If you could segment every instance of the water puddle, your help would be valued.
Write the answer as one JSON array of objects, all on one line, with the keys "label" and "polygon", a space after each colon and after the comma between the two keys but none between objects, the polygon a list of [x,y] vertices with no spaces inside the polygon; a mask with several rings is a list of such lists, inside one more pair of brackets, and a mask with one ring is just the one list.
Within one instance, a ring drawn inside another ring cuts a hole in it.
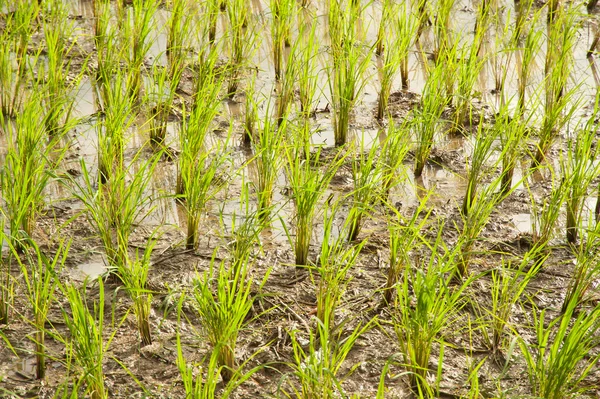
[{"label": "water puddle", "polygon": [[597,194],[594,190],[590,196],[586,197],[583,204],[581,226],[584,229],[588,229],[593,230],[596,226],[596,221],[594,215],[598,199]]},{"label": "water puddle", "polygon": [[90,280],[94,280],[106,272],[108,269],[106,265],[103,261],[93,261],[86,263],[80,264],[77,266],[77,270],[82,277]]},{"label": "water puddle", "polygon": [[[380,129],[365,129],[361,130],[351,129],[349,133],[348,142],[353,142],[353,144],[366,150],[368,150],[381,141],[380,136]],[[311,143],[315,146],[321,146],[329,148],[333,148],[335,145],[335,137],[333,129],[326,129],[315,132],[312,136]]]},{"label": "water puddle", "polygon": [[84,77],[81,81],[76,95],[76,99],[73,105],[74,105],[75,114],[80,117],[90,116],[95,114],[97,111],[96,105],[97,101],[96,100],[95,89],[91,81],[91,77]]},{"label": "water puddle", "polygon": [[401,176],[405,176],[402,182],[395,187],[390,194],[391,203],[403,206],[416,206],[426,198],[431,205],[439,207],[445,206],[453,202],[458,202],[464,196],[466,189],[466,180],[460,175],[442,167],[434,164],[427,164],[424,169],[421,177],[415,178],[412,170],[413,164],[404,166],[404,170]]},{"label": "water puddle", "polygon": [[456,173],[439,166],[431,165],[425,168],[423,174],[422,179],[416,181],[417,187],[417,191],[428,190],[433,191],[430,200],[435,204],[440,205],[444,205],[463,197],[466,191],[466,179]]},{"label": "water puddle", "polygon": [[154,35],[151,39],[151,44],[148,55],[148,59],[152,62],[158,62],[158,65],[167,66],[167,60],[166,52],[167,44],[167,38],[168,20],[170,17],[170,12],[165,10],[166,9],[159,8],[154,16],[153,22],[155,27],[153,31]]},{"label": "water puddle", "polygon": [[36,358],[24,358],[16,367],[16,371],[15,371],[17,378],[27,380],[36,380],[36,374],[37,362]]},{"label": "water puddle", "polygon": [[522,213],[518,214],[512,215],[511,219],[514,226],[519,233],[523,234],[532,233],[532,224],[531,215],[528,213]]}]

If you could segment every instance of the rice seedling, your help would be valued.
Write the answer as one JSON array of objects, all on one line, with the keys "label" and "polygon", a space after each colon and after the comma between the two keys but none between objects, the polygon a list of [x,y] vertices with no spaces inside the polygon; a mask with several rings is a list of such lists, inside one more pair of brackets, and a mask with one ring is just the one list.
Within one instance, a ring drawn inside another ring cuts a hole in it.
[{"label": "rice seedling", "polygon": [[43,113],[37,96],[32,95],[18,115],[15,121],[7,124],[7,151],[5,160],[0,173],[0,185],[2,189],[4,203],[3,207],[5,216],[9,219],[10,237],[13,246],[19,250],[23,249],[27,238],[31,237],[38,217],[43,211],[45,200],[44,191],[50,180],[51,164],[50,155],[54,155],[54,163],[59,163],[64,151],[57,148],[57,141],[47,141],[45,128],[40,117]]},{"label": "rice seedling", "polygon": [[[532,70],[534,66],[534,62],[541,46],[541,41],[543,37],[543,31],[534,28],[536,22],[540,16],[540,12],[534,14],[532,23],[526,35],[520,51],[521,53],[521,57],[519,65],[517,106],[514,117],[519,119],[525,114],[526,91],[532,74]],[[514,39],[517,41],[518,37]]]},{"label": "rice seedling", "polygon": [[546,3],[548,8],[547,13],[547,24],[550,25],[557,19],[558,15],[561,11],[560,9],[559,11],[559,1],[555,0],[550,0]]},{"label": "rice seedling", "polygon": [[414,173],[415,177],[421,176],[432,147],[434,142],[435,134],[443,112],[448,103],[448,97],[444,95],[444,81],[443,83],[444,72],[442,66],[436,66],[431,72],[423,90],[421,102],[413,111],[414,126],[417,142],[417,147],[415,150],[415,162]]},{"label": "rice seedling", "polygon": [[[108,397],[108,392],[105,386],[105,375],[103,369],[103,362],[117,331],[114,318],[110,324],[112,331],[106,340],[104,336],[106,330],[105,319],[105,291],[102,279],[98,279],[99,297],[90,309],[88,293],[88,280],[84,281],[83,287],[79,289],[72,284],[68,284],[61,289],[68,301],[68,310],[63,308],[63,316],[67,327],[70,333],[70,338],[66,344],[73,354],[73,360],[77,368],[78,379],[75,386],[82,382],[86,384],[86,394],[93,399],[103,399]],[[72,388],[75,393],[78,389]],[[126,319],[122,318],[121,323]]]},{"label": "rice seedling", "polygon": [[[450,34],[446,34],[447,38],[444,40],[445,44],[443,45],[441,53],[435,57],[435,68],[441,68],[440,85],[443,95],[446,96],[446,106],[452,106],[455,99],[459,95],[456,93],[457,85],[457,78],[460,72],[461,65],[465,63],[461,61],[462,53],[466,51],[461,45],[460,35],[455,37]],[[429,74],[427,79],[429,80],[431,76],[431,67],[427,66],[427,70]],[[450,126],[449,132],[456,131],[455,126]]]},{"label": "rice seedling", "polygon": [[[218,165],[225,160],[214,156],[207,147],[209,138],[208,134],[215,118],[219,111],[219,95],[223,77],[217,75],[215,65],[218,54],[215,45],[205,55],[200,54],[199,70],[194,83],[194,97],[191,109],[188,113],[184,107],[183,112],[183,120],[179,135],[181,154],[178,160],[178,169],[176,193],[182,201],[188,201],[187,196],[191,196],[188,206],[188,231],[187,248],[194,248],[197,243],[197,230],[200,215],[207,201],[218,193],[211,188]],[[213,173],[196,175],[205,169]],[[222,151],[227,145],[217,144]]]},{"label": "rice seedling", "polygon": [[183,66],[174,66],[170,64],[173,75],[169,78],[169,71],[166,69],[155,64],[152,68],[152,72],[154,84],[152,88],[148,90],[148,102],[154,105],[150,108],[149,115],[149,134],[150,142],[158,148],[164,147],[167,131],[167,126],[169,118],[173,110],[176,91],[182,76]]},{"label": "rice seedling", "polygon": [[[453,79],[457,81],[454,93],[454,116],[453,131],[458,132],[465,133],[465,129],[472,125],[473,121],[473,114],[472,100],[474,96],[474,88],[480,73],[487,61],[487,57],[479,54],[481,46],[485,38],[485,32],[489,26],[478,24],[473,40],[470,46],[466,46],[457,51],[459,59],[456,63],[456,74]],[[482,2],[481,9],[484,9],[483,14],[483,21],[478,22],[489,23],[485,4],[488,2]]]},{"label": "rice seedling", "polygon": [[523,338],[519,338],[519,345],[525,359],[533,394],[539,397],[558,399],[571,397],[575,394],[581,394],[592,388],[582,383],[585,378],[594,370],[600,356],[596,355],[590,355],[590,351],[599,343],[597,332],[600,327],[600,307],[596,307],[587,312],[573,313],[578,301],[573,301],[567,307],[564,314],[550,321],[546,321],[546,309],[542,310],[538,317],[536,311],[533,312],[534,319],[533,324],[536,342],[528,342]]},{"label": "rice seedling", "polygon": [[410,122],[405,120],[399,128],[391,118],[387,130],[387,136],[382,145],[380,157],[378,162],[381,168],[382,181],[381,186],[382,191],[381,200],[384,201],[388,199],[390,192],[394,185],[400,185],[406,178],[406,172],[399,174],[399,169],[404,169],[403,163],[410,149]]},{"label": "rice seedling", "polygon": [[150,40],[150,36],[155,24],[153,20],[153,16],[158,8],[159,2],[156,0],[132,0],[132,4],[127,13],[122,21],[122,26],[123,30],[122,35],[123,45],[128,49],[127,54],[128,71],[127,88],[128,93],[133,103],[137,102],[142,86],[142,75],[145,57],[152,44]]},{"label": "rice seedling", "polygon": [[15,46],[14,50],[16,55],[16,60],[18,67],[18,74],[23,77],[29,65],[27,61],[28,55],[28,48],[31,42],[34,31],[39,27],[40,6],[37,2],[27,1],[18,1],[14,4],[15,8],[12,17],[15,39]]},{"label": "rice seedling", "polygon": [[[126,56],[118,41],[119,31],[111,21],[112,15],[110,2],[105,0],[94,1],[94,37],[96,48],[97,67],[95,73],[95,79],[91,81],[97,94],[96,103],[97,108],[103,111],[107,108],[110,108],[111,92],[111,88],[117,83],[119,87],[126,84],[125,72],[120,67],[120,63]],[[115,75],[117,82],[112,82],[113,73]]]},{"label": "rice seedling", "polygon": [[490,49],[484,42],[481,45],[480,52],[487,51],[486,56],[490,62],[492,71],[494,78],[494,93],[500,99],[501,107],[505,102],[505,96],[507,85],[509,81],[509,76],[513,67],[512,63],[516,60],[513,42],[513,22],[508,20],[503,23],[497,18],[494,18],[492,24],[496,36]]},{"label": "rice seedling", "polygon": [[245,92],[244,115],[244,131],[242,135],[242,143],[245,145],[250,145],[256,133],[256,126],[258,118],[258,104],[255,97],[256,91],[255,87],[256,79],[256,75],[253,74],[247,87]]},{"label": "rice seedling", "polygon": [[[177,334],[177,364],[181,377],[186,395],[186,398],[203,399],[216,397],[217,385],[219,380],[220,368],[217,362],[217,356],[213,354],[210,356],[208,365],[204,367],[200,365],[195,367],[188,361],[184,358],[180,334]],[[221,396],[226,398],[230,395],[226,394]]]},{"label": "rice seedling", "polygon": [[502,178],[500,189],[501,193],[506,195],[513,189],[513,184],[514,172],[518,161],[524,149],[524,144],[528,135],[528,123],[531,119],[531,115],[525,119],[516,116],[511,118],[509,109],[506,105],[501,107],[495,119],[494,129],[497,133],[493,134],[498,137],[501,146],[500,155],[502,166],[502,170],[501,174]]},{"label": "rice seedling", "polygon": [[[484,177],[486,163],[489,159],[493,150],[493,145],[496,140],[495,131],[484,126],[483,120],[480,120],[478,127],[473,150],[470,160],[467,163],[467,188],[462,207],[461,212],[464,217],[468,217],[469,212],[477,197],[477,190]],[[480,118],[483,119],[483,114]]]},{"label": "rice seedling", "polygon": [[216,104],[207,104],[211,109],[197,106],[192,109],[189,120],[185,121],[185,113],[180,134],[182,138],[182,151],[179,158],[179,169],[178,182],[181,186],[181,199],[185,206],[187,217],[187,228],[186,249],[197,249],[199,242],[199,237],[198,233],[201,217],[206,208],[208,201],[215,197],[228,182],[220,177],[224,172],[220,169],[228,164],[230,160],[228,147],[229,137],[223,142],[217,140],[212,146],[208,147],[210,140],[207,136],[213,117],[216,113]]},{"label": "rice seedling", "polygon": [[288,54],[288,61],[286,64],[282,75],[277,83],[277,88],[278,96],[276,102],[276,113],[275,117],[278,125],[282,124],[284,119],[288,119],[294,98],[294,93],[299,72],[299,63],[298,56],[299,48],[303,43],[303,39],[297,38],[291,47]]},{"label": "rice seedling", "polygon": [[546,53],[545,78],[545,112],[539,134],[540,138],[537,147],[537,151],[532,163],[532,167],[537,167],[542,163],[554,141],[557,133],[573,115],[576,105],[571,103],[576,94],[576,88],[567,89],[567,80],[573,68],[573,50],[575,43],[577,29],[575,21],[576,13],[574,9],[570,8],[560,13],[549,27],[549,37],[547,41],[549,47]]},{"label": "rice seedling", "polygon": [[381,6],[381,17],[380,17],[376,40],[375,53],[378,57],[382,56],[385,48],[390,44],[386,42],[386,32],[389,28],[389,24],[390,16],[392,13],[391,9],[393,4],[390,0],[383,0]]},{"label": "rice seedling", "polygon": [[272,38],[274,71],[276,80],[279,80],[282,76],[284,60],[284,48],[291,45],[291,33],[292,25],[297,9],[295,0],[270,0],[270,8],[272,16],[271,33]]},{"label": "rice seedling", "polygon": [[[297,90],[300,108],[298,111],[300,118],[300,127],[293,130],[297,134],[296,141],[302,142],[305,148],[309,148],[313,131],[310,120],[315,114],[317,91],[319,88],[319,72],[318,68],[319,44],[316,34],[318,25],[315,20],[308,15],[309,20],[304,22],[300,22],[300,31],[295,42],[288,61],[288,65],[293,65],[294,73],[296,74]],[[289,97],[292,98],[294,88],[292,87]]]},{"label": "rice seedling", "polygon": [[128,266],[129,258],[128,248],[129,240],[135,225],[142,222],[151,212],[152,197],[148,196],[146,190],[150,182],[157,163],[161,156],[161,152],[154,154],[146,160],[141,160],[141,150],[134,157],[128,167],[117,170],[116,174],[106,184],[100,184],[97,190],[85,162],[81,160],[82,180],[70,179],[70,184],[74,197],[82,202],[85,210],[84,214],[87,220],[101,240],[110,269],[115,270],[119,277],[124,268]]},{"label": "rice seedling", "polygon": [[359,34],[357,30],[357,22],[361,15],[361,8],[343,0],[330,0],[328,13],[329,29],[329,34],[331,42],[331,63],[327,70],[333,115],[332,116],[335,142],[336,147],[346,144],[349,129],[350,115],[359,94],[366,83],[365,74],[369,64],[371,48],[366,49],[358,40]]},{"label": "rice seedling", "polygon": [[364,137],[360,146],[357,150],[356,158],[352,160],[352,167],[353,189],[351,197],[351,207],[349,211],[346,224],[347,232],[347,240],[351,242],[356,240],[360,232],[364,217],[373,211],[373,207],[380,198],[381,192],[379,188],[384,178],[382,174],[382,166],[377,156],[379,145],[374,142],[370,150],[365,150]]},{"label": "rice seedling", "polygon": [[0,48],[0,115],[2,119],[16,117],[21,108],[22,103],[25,99],[25,89],[29,80],[26,70],[36,63],[39,53],[34,54],[31,61],[28,58],[26,50],[29,43],[33,21],[37,16],[38,11],[34,2],[19,2],[16,6],[14,13],[8,15],[4,21],[5,26],[0,35],[3,44]]},{"label": "rice seedling", "polygon": [[310,118],[313,114],[315,105],[315,99],[318,87],[318,74],[317,67],[319,46],[315,37],[316,23],[312,23],[307,37],[302,42],[303,35],[298,37],[298,47],[294,53],[294,57],[289,59],[289,64],[295,65],[298,84],[298,95],[300,102],[300,114],[302,117],[303,126],[301,130],[307,133],[304,137],[307,144],[310,139]]},{"label": "rice seedling", "polygon": [[339,156],[335,159],[323,170],[319,167],[321,152],[319,148],[313,155],[309,148],[304,148],[301,143],[285,147],[286,161],[285,166],[295,208],[293,223],[294,228],[293,244],[295,255],[295,262],[299,267],[308,265],[309,248],[313,233],[313,227],[318,205],[322,198],[324,193],[344,158],[343,156]]},{"label": "rice seedling", "polygon": [[389,265],[385,287],[383,289],[383,305],[388,306],[393,305],[393,300],[396,294],[396,286],[402,273],[411,262],[411,255],[422,243],[421,232],[429,222],[429,218],[431,214],[432,210],[427,208],[428,194],[420,202],[417,208],[413,213],[410,219],[404,217],[397,209],[390,206],[394,214],[388,218],[389,245],[390,251]]},{"label": "rice seedling", "polygon": [[93,2],[94,22],[94,40],[99,64],[101,64],[101,58],[105,55],[105,51],[109,40],[111,40],[110,33],[110,21],[111,15],[110,0],[98,0]]},{"label": "rice seedling", "polygon": [[[449,62],[453,62],[455,58],[449,57],[451,53],[451,48],[456,46],[457,40],[452,38],[453,33],[450,24],[451,12],[455,2],[455,0],[441,0],[437,6],[437,10],[436,17],[433,21],[433,27],[435,40],[434,57],[436,64]],[[425,8],[427,4],[424,0],[421,7]]]},{"label": "rice seedling", "polygon": [[[147,346],[152,344],[150,325],[150,320],[151,304],[153,295],[147,286],[147,281],[150,265],[150,258],[156,242],[156,237],[152,236],[147,241],[142,255],[139,254],[139,250],[136,250],[135,257],[127,256],[125,265],[119,271],[120,277],[126,290],[133,302],[133,307],[141,342],[141,347]],[[128,254],[128,247],[121,250]]]},{"label": "rice seedling", "polygon": [[[16,113],[12,109],[12,103],[19,100],[13,99],[12,81],[14,76],[10,47],[6,43],[0,50],[0,120],[1,124],[0,127],[4,128],[5,123],[5,119],[9,118]],[[0,34],[0,38],[4,43],[8,42],[10,35],[6,29]]]},{"label": "rice seedling", "polygon": [[[54,399],[76,399],[80,389],[81,383],[77,379],[73,378],[68,378],[59,385],[55,391],[52,397]],[[72,362],[72,354],[67,355],[66,368],[70,369]]]},{"label": "rice seedling", "polygon": [[300,25],[300,31],[297,39],[300,43],[297,50],[295,51],[296,59],[292,59],[288,62],[297,64],[298,95],[300,106],[300,112],[306,125],[315,107],[315,99],[318,88],[318,66],[319,44],[317,33],[318,24],[312,17],[305,24]]},{"label": "rice seedling", "polygon": [[192,24],[192,8],[187,0],[176,0],[173,4],[171,15],[168,22],[168,34],[166,52],[168,60],[168,67],[164,68],[155,62],[152,67],[152,73],[154,85],[148,90],[149,102],[154,105],[150,108],[150,141],[160,148],[164,145],[166,135],[168,119],[172,112],[177,89],[181,81],[183,72],[186,67],[186,57],[189,44],[183,33],[191,30]]},{"label": "rice seedling", "polygon": [[458,311],[465,305],[461,299],[465,290],[473,281],[468,279],[457,287],[450,288],[451,272],[455,269],[459,254],[456,250],[446,249],[441,234],[442,229],[440,225],[439,233],[433,242],[423,242],[430,252],[428,259],[421,260],[414,267],[410,262],[405,265],[403,276],[397,287],[397,294],[395,298],[392,316],[393,324],[403,358],[403,365],[409,373],[410,386],[415,393],[427,397],[433,394],[434,388],[430,384],[427,377],[430,371],[429,365],[432,349],[435,343],[439,343],[441,347],[439,364],[442,365],[444,341],[440,334],[444,329],[455,325],[458,318]]},{"label": "rice seedling", "polygon": [[[188,39],[186,33],[192,30],[193,16],[194,10],[188,0],[173,0],[170,17],[167,23],[168,29],[168,34],[166,48],[166,53],[168,61],[168,76],[169,80],[179,82],[181,70],[185,65],[187,56],[188,48],[190,44]],[[177,87],[177,84],[171,87]]]},{"label": "rice seedling", "polygon": [[599,31],[597,27],[595,30],[594,37],[590,46],[587,52],[586,56],[588,59],[592,58],[600,41],[600,29]]},{"label": "rice seedling", "polygon": [[[531,0],[527,0],[522,2],[520,0],[515,6],[515,20],[513,33],[512,40],[515,44],[519,42],[522,38],[523,32],[530,21],[529,26],[536,26],[540,16],[540,12],[534,12],[531,20],[528,20],[532,13],[534,2]],[[542,7],[540,11],[544,8]]]},{"label": "rice seedling", "polygon": [[217,352],[213,352],[209,357],[208,364],[192,364],[184,358],[180,335],[178,333],[177,338],[177,364],[181,377],[186,395],[186,398],[195,399],[208,399],[215,398],[218,392],[218,397],[224,399],[229,398],[235,389],[251,378],[262,366],[258,366],[242,374],[239,370],[233,374],[223,389],[220,389],[220,382],[219,375],[223,374],[224,366],[219,366]]},{"label": "rice seedling", "polygon": [[185,189],[183,194],[186,212],[187,212],[187,228],[186,249],[197,249],[199,242],[199,237],[198,232],[202,215],[206,208],[208,201],[214,198],[223,188],[227,184],[227,180],[222,178],[220,169],[230,161],[227,150],[227,143],[218,143],[208,150],[197,155],[196,159],[189,160],[189,167],[182,172],[182,177]]},{"label": "rice seedling", "polygon": [[125,20],[126,12],[126,6],[131,5],[131,3],[128,4],[127,2],[123,1],[117,1],[116,3],[115,12],[116,20],[121,21]]},{"label": "rice seedling", "polygon": [[12,83],[18,75],[13,73],[13,66],[11,46],[8,44],[11,42],[10,19],[7,22],[7,27],[0,35],[0,39],[4,44],[0,49],[0,114],[3,122],[5,117],[10,117],[16,114],[15,111],[20,101],[17,97],[21,90],[13,89],[13,86],[19,86],[19,84]]},{"label": "rice seedling", "polygon": [[243,0],[229,0],[227,10],[230,27],[228,38],[231,51],[229,63],[229,79],[227,93],[228,97],[233,97],[237,92],[242,73],[243,68],[250,57],[250,51],[255,45],[258,39],[258,35],[254,26],[250,26],[248,22],[249,20],[247,2]]},{"label": "rice seedling", "polygon": [[598,235],[598,224],[592,229],[586,231],[586,240],[582,240],[578,245],[572,247],[575,253],[574,266],[574,270],[567,288],[565,297],[561,309],[561,313],[565,313],[572,302],[574,302],[576,307],[584,302],[584,297],[593,286],[593,282],[597,277],[600,270],[598,260],[597,248],[599,236]]},{"label": "rice seedling", "polygon": [[[208,271],[202,275],[197,274],[194,283],[193,293],[194,305],[206,336],[212,347],[216,363],[220,370],[220,375],[226,384],[231,381],[237,373],[235,352],[238,336],[246,323],[246,318],[252,306],[254,299],[250,292],[254,280],[248,275],[248,264],[244,263],[235,268],[227,269],[223,261],[217,265],[213,257]],[[262,283],[267,279],[268,273]]]},{"label": "rice seedling", "polygon": [[428,5],[431,4],[424,0],[416,0],[411,2],[411,6],[417,15],[418,25],[416,35],[416,40],[418,41],[426,26],[432,25],[432,21],[430,17],[430,11]]},{"label": "rice seedling", "polygon": [[349,280],[347,276],[348,272],[355,264],[359,254],[366,241],[363,241],[357,244],[346,244],[342,235],[335,237],[332,235],[332,231],[337,213],[337,208],[339,204],[335,204],[332,209],[326,208],[324,212],[323,238],[319,257],[318,261],[312,270],[319,276],[317,288],[317,306],[316,317],[326,326],[332,328],[335,326],[335,311],[344,293]]},{"label": "rice seedling", "polygon": [[[15,283],[11,273],[11,265],[10,261],[1,256],[0,252],[0,325],[8,325],[10,318],[10,312],[14,297],[14,289]],[[5,234],[5,220],[4,216],[0,220],[0,248],[3,248],[5,242],[8,238]]]},{"label": "rice seedling", "polygon": [[319,319],[317,322],[316,333],[309,331],[309,339],[308,348],[301,343],[298,330],[289,332],[293,348],[293,360],[290,364],[294,375],[299,382],[299,386],[293,381],[286,381],[287,375],[279,385],[280,390],[284,397],[291,399],[315,399],[319,398],[328,399],[347,396],[342,386],[343,380],[341,373],[342,368],[346,366],[347,357],[361,335],[368,331],[376,321],[372,319],[365,324],[359,323],[350,333],[347,337],[341,337],[341,331],[332,331],[333,326]]},{"label": "rice seedling", "polygon": [[472,399],[476,399],[482,397],[482,390],[480,384],[480,376],[482,372],[481,370],[485,363],[485,359],[475,364],[469,361],[469,368],[468,381],[469,391],[465,398]]},{"label": "rice seedling", "polygon": [[75,90],[79,85],[86,70],[86,64],[81,68],[79,73],[73,78],[70,57],[74,44],[67,43],[74,30],[73,23],[68,20],[68,9],[64,2],[57,0],[51,0],[48,5],[49,18],[43,22],[44,35],[46,46],[45,62],[42,62],[38,69],[38,81],[35,85],[42,86],[38,90],[44,93],[42,97],[42,103],[45,111],[44,122],[48,134],[52,137],[63,137],[75,124],[71,117],[75,99]]},{"label": "rice seedling", "polygon": [[568,182],[562,178],[558,182],[558,177],[554,175],[554,171],[551,170],[552,174],[552,179],[551,181],[552,187],[549,193],[539,200],[539,205],[536,200],[532,191],[528,188],[531,201],[531,208],[532,222],[532,241],[534,246],[541,251],[546,246],[553,236],[557,221],[561,213],[561,209],[568,191]]},{"label": "rice seedling", "polygon": [[386,391],[385,386],[385,377],[387,376],[389,369],[390,363],[388,362],[387,361],[382,371],[379,382],[378,387],[376,399],[384,399]]},{"label": "rice seedling", "polygon": [[112,61],[107,60],[99,70],[101,78],[101,88],[102,108],[105,114],[96,124],[96,130],[98,138],[98,179],[100,183],[105,183],[121,172],[124,167],[124,153],[126,142],[125,132],[132,126],[134,120],[132,116],[134,105],[132,98],[127,93],[128,78],[124,72],[115,70]]},{"label": "rice seedling", "polygon": [[194,161],[204,150],[209,131],[215,118],[218,114],[220,104],[219,95],[224,77],[217,75],[216,64],[218,57],[218,51],[215,45],[208,49],[203,48],[199,55],[198,70],[193,83],[194,87],[193,101],[190,112],[183,108],[182,127],[179,131],[179,137],[181,153],[178,164],[178,172],[176,194],[180,196],[185,193],[185,183],[183,174],[190,168],[190,162]]},{"label": "rice seedling", "polygon": [[223,211],[220,212],[221,224],[224,230],[230,227],[230,232],[231,240],[228,244],[230,249],[231,269],[238,269],[248,262],[250,258],[251,252],[255,244],[260,244],[259,234],[261,230],[262,226],[258,219],[257,210],[251,210],[249,185],[242,181],[242,191],[240,195],[240,215],[233,213],[232,217],[231,226],[225,226],[223,219]]},{"label": "rice seedling", "polygon": [[[194,88],[192,105],[190,110],[183,109],[183,127],[180,131],[179,139],[182,153],[188,154],[191,158],[201,151],[204,145],[204,141],[215,117],[218,115],[219,98],[219,94],[223,81],[221,76],[218,76],[216,65],[218,54],[215,46],[208,49],[204,48],[199,52],[198,61],[198,69],[193,82]],[[185,164],[179,161],[179,172],[176,193],[180,195],[183,194],[183,182],[181,179],[181,171],[185,169]],[[195,122],[186,124],[187,118]]]},{"label": "rice seedling", "polygon": [[600,173],[600,165],[596,162],[597,152],[595,144],[595,137],[596,131],[595,120],[598,114],[598,95],[595,103],[594,110],[583,128],[576,130],[575,137],[570,138],[567,143],[567,152],[561,161],[562,177],[566,182],[565,187],[567,191],[565,196],[566,208],[566,234],[567,242],[572,243],[576,243],[581,223],[582,215],[584,211],[583,205],[588,193],[588,190],[591,184]]},{"label": "rice seedling", "polygon": [[62,241],[58,243],[58,247],[54,256],[50,256],[43,252],[34,240],[28,239],[28,249],[25,253],[25,261],[18,256],[18,249],[9,243],[10,249],[19,265],[25,289],[25,296],[31,307],[34,319],[30,321],[36,331],[32,339],[35,346],[34,352],[36,359],[36,379],[44,379],[46,370],[46,346],[45,342],[46,330],[46,325],[50,308],[55,299],[55,292],[59,283],[58,274],[64,266],[70,247],[70,242],[66,243]]},{"label": "rice seedling", "polygon": [[490,270],[491,284],[491,304],[490,308],[486,310],[487,314],[485,318],[489,320],[489,327],[492,333],[488,343],[493,354],[497,355],[502,353],[504,347],[506,329],[511,326],[510,320],[515,306],[520,300],[531,279],[535,276],[537,270],[531,266],[531,262],[539,263],[539,258],[535,248],[533,250],[526,253],[516,268],[513,265],[511,261],[503,258],[500,267]]},{"label": "rice seedling", "polygon": [[284,160],[283,152],[285,141],[285,137],[287,130],[287,120],[278,126],[271,120],[270,113],[271,105],[267,103],[267,111],[264,118],[260,122],[253,141],[252,146],[255,157],[253,160],[253,164],[256,169],[257,173],[256,191],[258,199],[258,215],[259,219],[262,223],[266,223],[269,219],[271,213],[273,194],[277,177],[283,166]]},{"label": "rice seedling", "polygon": [[[208,357],[208,365],[205,358],[200,364],[193,364],[184,356],[181,335],[178,330],[176,338],[177,356],[176,362],[184,387],[186,394],[186,398],[195,399],[209,399],[214,398],[219,390],[220,381],[219,376],[223,373],[226,366],[219,363],[219,354],[221,350],[217,347]],[[259,370],[264,366],[260,365],[253,368],[244,373],[241,372],[245,365],[254,357],[252,356],[242,364],[239,369],[232,373],[231,378],[220,391],[219,397],[223,399],[229,398],[233,391],[250,378]],[[181,309],[185,296],[182,296],[178,308],[177,324],[181,326]]]},{"label": "rice seedling", "polygon": [[469,265],[473,248],[478,239],[480,234],[487,224],[492,213],[495,209],[497,204],[501,203],[512,191],[505,193],[499,191],[502,177],[498,177],[477,192],[477,194],[469,203],[468,213],[462,214],[462,226],[458,228],[459,234],[459,238],[456,246],[459,251],[459,261],[456,265],[457,267],[456,272],[458,276],[463,278],[469,275]]},{"label": "rice seedling", "polygon": [[482,30],[484,31],[490,28],[492,28],[492,24],[496,23],[493,28],[496,28],[501,22],[497,19],[495,14],[498,10],[498,4],[493,1],[486,1],[481,3],[478,7],[475,19],[475,25],[473,31],[475,37],[473,43],[478,42],[478,49],[477,54],[481,56],[482,47],[483,43],[481,42],[479,37]]},{"label": "rice seedling", "polygon": [[222,0],[207,0],[205,3],[204,13],[207,17],[207,21],[206,28],[207,30],[206,35],[210,44],[214,44],[216,39],[217,24],[219,15],[221,10],[221,6]]},{"label": "rice seedling", "polygon": [[[417,21],[408,8],[408,3],[392,6],[389,0],[384,3],[384,13],[393,13],[394,17],[387,23],[393,32],[381,38],[378,43],[386,43],[384,53],[383,65],[380,69],[380,78],[381,86],[379,94],[378,103],[377,117],[380,121],[384,118],[392,88],[392,84],[400,68],[402,76],[402,88],[408,89],[408,73],[407,66],[409,49],[412,43],[417,27]],[[385,11],[387,7],[391,10]]]}]

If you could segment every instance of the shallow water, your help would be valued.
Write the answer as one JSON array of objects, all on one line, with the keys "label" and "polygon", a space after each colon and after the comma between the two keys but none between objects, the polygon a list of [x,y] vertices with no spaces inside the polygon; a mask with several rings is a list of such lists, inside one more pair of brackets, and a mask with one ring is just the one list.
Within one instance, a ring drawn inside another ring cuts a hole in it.
[{"label": "shallow water", "polygon": [[518,232],[524,234],[528,233],[532,233],[532,224],[531,215],[528,213],[519,213],[521,214],[516,214],[512,216],[512,221],[514,225]]},{"label": "shallow water", "polygon": [[94,280],[96,279],[108,270],[104,262],[102,261],[94,261],[86,263],[77,265],[77,270],[86,278],[90,280]]}]

